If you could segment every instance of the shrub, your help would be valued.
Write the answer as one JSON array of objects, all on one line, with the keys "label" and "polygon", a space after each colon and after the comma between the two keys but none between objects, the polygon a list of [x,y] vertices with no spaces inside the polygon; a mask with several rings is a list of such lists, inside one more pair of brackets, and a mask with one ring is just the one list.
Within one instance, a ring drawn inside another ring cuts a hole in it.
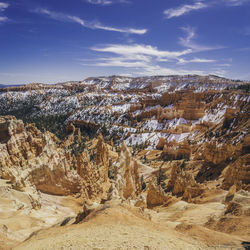
[{"label": "shrub", "polygon": [[231,124],[231,120],[226,117],[223,122],[222,129],[229,129]]},{"label": "shrub", "polygon": [[160,166],[157,178],[157,184],[163,188],[164,190],[165,186],[165,182],[164,181],[168,178],[165,174],[161,167]]},{"label": "shrub", "polygon": [[181,165],[181,167],[184,171],[186,168],[186,162],[184,160]]}]

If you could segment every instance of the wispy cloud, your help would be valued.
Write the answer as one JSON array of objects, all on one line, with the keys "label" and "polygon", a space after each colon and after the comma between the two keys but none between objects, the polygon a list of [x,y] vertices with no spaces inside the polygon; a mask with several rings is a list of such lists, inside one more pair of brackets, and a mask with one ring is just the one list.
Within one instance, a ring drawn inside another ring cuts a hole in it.
[{"label": "wispy cloud", "polygon": [[218,5],[224,5],[228,7],[242,6],[243,4],[248,3],[250,2],[250,0],[204,0],[202,1],[197,1],[192,4],[187,4],[181,5],[175,8],[166,9],[164,12],[164,15],[169,19],[182,16],[194,11],[200,10],[206,8],[212,7]]},{"label": "wispy cloud", "polygon": [[224,67],[231,67],[231,64],[223,63],[225,64],[217,64],[217,66]]},{"label": "wispy cloud", "polygon": [[209,59],[199,58],[185,59],[182,58],[178,59],[178,60],[177,64],[181,64],[196,63],[213,63],[217,61],[215,60]]},{"label": "wispy cloud", "polygon": [[4,16],[0,16],[0,23],[6,22],[8,19],[8,18]]},{"label": "wispy cloud", "polygon": [[134,74],[149,75],[153,75],[160,74],[164,75],[171,74],[198,74],[213,73],[213,71],[194,70],[191,68],[185,70],[184,66],[191,63],[195,63],[200,64],[205,63],[209,63],[213,66],[218,61],[213,59],[199,58],[198,57],[188,58],[193,53],[200,52],[206,50],[218,49],[218,47],[202,46],[193,42],[196,35],[195,30],[191,28],[184,28],[186,35],[184,38],[180,39],[180,43],[187,49],[181,49],[176,51],[162,50],[154,46],[142,44],[111,44],[91,47],[91,50],[101,53],[102,57],[98,57],[95,59],[88,60],[88,59],[81,60],[81,64],[85,66],[102,67],[114,67],[128,69]]},{"label": "wispy cloud", "polygon": [[[108,53],[111,55],[108,57],[104,57],[98,58],[93,61],[84,60],[80,63],[85,66],[104,67],[109,67],[130,68],[133,70],[133,74],[144,75],[154,75],[159,74],[163,75],[176,74],[203,74],[204,72],[195,70],[191,70],[179,69],[175,67],[173,68],[162,66],[162,62],[179,62],[185,60],[180,58],[193,52],[191,49],[176,51],[159,50],[158,48],[150,45],[138,44],[123,45],[121,44],[113,44],[100,47],[93,47],[92,50],[97,51],[103,53]],[[202,62],[205,60],[196,58],[192,61],[198,61]],[[189,62],[187,60],[184,62]],[[208,60],[205,61],[208,62]]]},{"label": "wispy cloud", "polygon": [[[5,11],[9,6],[9,4],[8,3],[0,2],[0,13]],[[8,17],[4,16],[0,16],[0,24],[5,22],[8,21]]]},{"label": "wispy cloud", "polygon": [[158,74],[162,73],[166,74],[181,73],[181,71],[171,69],[160,66],[159,63],[171,61],[176,60],[180,57],[188,54],[193,51],[189,49],[178,51],[174,51],[160,50],[156,47],[150,45],[138,44],[131,44],[127,45],[121,44],[110,44],[112,45],[107,45],[95,47],[91,48],[93,51],[108,54],[108,56],[98,58],[94,60],[84,60],[80,63],[85,66],[104,67],[111,67],[128,68],[132,69],[134,74],[141,74],[141,73],[149,75],[152,74]]},{"label": "wispy cloud", "polygon": [[184,59],[183,56],[187,55],[193,52],[191,49],[176,51],[159,50],[158,48],[149,45],[137,44],[124,45],[120,44],[111,44],[113,45],[108,45],[101,47],[93,47],[92,50],[100,52],[107,53],[115,54],[116,56],[97,58],[94,65],[99,66],[124,67],[137,67],[148,68],[149,64],[151,68],[153,64],[165,62],[175,62],[179,65],[182,65],[190,63],[213,63],[217,60],[198,58],[197,57],[190,59]]},{"label": "wispy cloud", "polygon": [[246,47],[242,48],[238,48],[234,50],[236,51],[242,52],[249,51],[250,51],[250,47]]},{"label": "wispy cloud", "polygon": [[172,58],[176,58],[190,53],[193,51],[190,49],[188,49],[180,51],[174,51],[160,50],[156,47],[154,47],[150,45],[136,44],[126,45],[116,44],[112,44],[114,45],[110,45],[102,47],[94,47],[91,49],[96,51],[103,52],[107,52],[116,54],[121,55],[128,55],[132,56],[137,55],[142,55],[153,56],[159,59],[162,58],[168,59]]},{"label": "wispy cloud", "polygon": [[228,6],[240,6],[248,2],[249,4],[250,1],[248,0],[224,0],[224,3]]},{"label": "wispy cloud", "polygon": [[183,74],[205,74],[203,71],[195,70],[179,69],[175,67],[172,68],[159,65],[154,63],[153,59],[150,56],[148,61],[133,58],[124,56],[124,57],[120,56],[122,57],[99,58],[94,61],[96,62],[88,63],[90,62],[83,63],[79,63],[84,66],[103,67],[129,68],[130,70],[130,74],[135,75],[162,75]]},{"label": "wispy cloud", "polygon": [[112,1],[108,0],[86,0],[86,2],[97,5],[108,5],[112,4]]},{"label": "wispy cloud", "polygon": [[144,68],[144,70],[139,72],[135,72],[139,75],[143,75],[141,76],[148,75],[152,75],[150,76],[157,75],[183,75],[192,74],[203,75],[207,74],[207,72],[200,70],[190,70],[173,68],[158,66],[160,65],[149,65],[148,67]]},{"label": "wispy cloud", "polygon": [[118,3],[131,3],[127,0],[84,0],[87,2],[91,4],[97,5],[101,5],[105,6],[106,5],[110,5]]},{"label": "wispy cloud", "polygon": [[221,46],[213,46],[201,45],[195,42],[194,39],[196,36],[195,28],[188,26],[184,27],[182,27],[182,29],[186,34],[186,36],[179,39],[179,43],[183,46],[191,49],[195,52],[205,51],[212,50],[221,49],[225,47]]},{"label": "wispy cloud", "polygon": [[109,31],[113,31],[122,33],[126,33],[133,34],[142,35],[146,33],[147,31],[147,29],[143,29],[127,28],[117,28],[101,25],[103,24],[95,23],[91,24],[93,25],[89,25],[89,28],[98,29]]},{"label": "wispy cloud", "polygon": [[207,4],[200,2],[195,2],[195,3],[191,5],[185,4],[187,5],[182,5],[176,8],[171,8],[164,11],[164,13],[168,19],[170,19],[174,17],[178,17],[186,14],[193,11],[205,8],[209,7],[208,6]]},{"label": "wispy cloud", "polygon": [[60,21],[70,21],[70,20],[72,21],[69,15],[64,14],[57,12],[51,11],[47,9],[43,8],[38,8],[33,11],[31,12],[33,12],[46,15],[50,18],[53,19]]},{"label": "wispy cloud", "polygon": [[133,68],[143,68],[147,67],[149,62],[147,61],[135,59],[127,57],[111,57],[107,58],[98,58],[94,63],[90,64],[89,62],[80,64],[90,66],[109,67],[114,67]]},{"label": "wispy cloud", "polygon": [[57,12],[51,11],[47,9],[41,8],[37,9],[34,12],[46,15],[52,19],[54,19],[60,21],[69,22],[73,22],[77,23],[86,28],[94,29],[98,29],[103,30],[117,32],[131,34],[143,35],[143,34],[147,33],[147,29],[126,28],[118,28],[104,25],[98,22],[90,22],[83,19],[77,16],[69,15]]}]

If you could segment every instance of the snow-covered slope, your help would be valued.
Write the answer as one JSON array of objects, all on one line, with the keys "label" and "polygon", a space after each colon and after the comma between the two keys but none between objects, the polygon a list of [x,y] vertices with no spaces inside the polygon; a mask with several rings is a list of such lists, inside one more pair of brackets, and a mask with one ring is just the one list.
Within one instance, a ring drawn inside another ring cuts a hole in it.
[{"label": "snow-covered slope", "polygon": [[92,78],[77,82],[68,82],[54,85],[36,84],[31,84],[24,87],[11,88],[0,92],[0,115],[12,114],[25,121],[40,122],[47,117],[63,117],[60,126],[65,128],[70,122],[77,123],[77,127],[83,125],[82,130],[91,130],[95,125],[95,132],[105,131],[108,137],[115,139],[118,143],[125,139],[129,145],[143,144],[151,148],[155,148],[160,138],[166,138],[170,141],[180,142],[186,140],[193,140],[195,135],[206,127],[208,130],[223,122],[228,113],[232,113],[232,117],[242,116],[248,112],[250,98],[249,94],[237,88],[243,84],[250,84],[243,82],[238,82],[215,76],[205,76],[189,75],[187,76],[165,76],[143,77],[134,78],[117,76]]}]

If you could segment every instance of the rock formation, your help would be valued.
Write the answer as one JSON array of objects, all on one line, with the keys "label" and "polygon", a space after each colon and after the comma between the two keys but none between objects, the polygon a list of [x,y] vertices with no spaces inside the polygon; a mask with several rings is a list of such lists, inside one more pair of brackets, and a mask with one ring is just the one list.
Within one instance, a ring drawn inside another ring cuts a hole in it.
[{"label": "rock formation", "polygon": [[115,198],[127,200],[128,199],[136,199],[136,197],[140,194],[141,190],[141,186],[138,168],[138,164],[136,160],[132,157],[130,152],[125,143],[125,141],[122,145],[121,151],[119,157],[119,162],[115,170],[115,174],[114,181],[112,184],[109,196],[110,196],[110,199]]},{"label": "rock formation", "polygon": [[91,161],[89,154],[86,150],[82,153],[78,154],[77,159],[77,167],[76,165],[77,172],[82,178],[83,185],[82,192],[82,198],[93,200],[94,199],[106,199],[106,193],[110,186],[108,175],[109,161],[108,150],[107,146],[104,142],[103,138],[100,134],[96,147],[96,161]]},{"label": "rock formation", "polygon": [[204,190],[200,184],[196,183],[195,179],[194,179],[193,175],[185,170],[185,165],[184,161],[181,165],[177,163],[173,167],[171,171],[171,178],[168,184],[167,190],[173,192],[171,193],[178,196],[182,196],[186,201],[191,202],[193,198],[198,196],[203,193]]},{"label": "rock formation", "polygon": [[161,187],[160,185],[156,185],[156,180],[154,179],[152,179],[149,184],[148,189],[146,201],[147,205],[148,208],[152,208],[156,206],[157,206],[165,205],[172,200],[172,198],[169,194],[168,196]]},{"label": "rock formation", "polygon": [[[191,148],[187,141],[185,140],[184,142],[180,143],[176,143],[176,141],[175,140],[170,142],[169,143],[166,139],[165,142],[162,154],[162,158],[166,160],[174,160],[185,159],[189,159],[191,154]],[[162,140],[158,142],[162,143]]]},{"label": "rock formation", "polygon": [[237,190],[244,189],[250,191],[250,154],[248,154],[238,158],[237,160],[228,165],[226,169],[223,171],[224,181],[222,187],[226,189],[228,189],[230,186],[235,185],[237,189]]},{"label": "rock formation", "polygon": [[17,189],[21,189],[27,186],[35,186],[37,190],[47,193],[60,195],[64,195],[76,193],[81,190],[81,181],[78,175],[74,171],[70,170],[71,166],[65,155],[67,154],[63,149],[57,146],[57,138],[48,132],[42,133],[32,124],[25,125],[21,120],[17,120],[13,117],[6,116],[0,118],[1,139],[0,150],[0,175],[2,178],[9,179]]},{"label": "rock formation", "polygon": [[206,162],[210,162],[216,165],[224,162],[230,159],[237,158],[241,153],[242,147],[243,146],[239,144],[235,146],[231,144],[225,144],[218,146],[217,145],[216,141],[211,141],[213,142],[208,142],[204,144],[203,151],[203,157]]}]

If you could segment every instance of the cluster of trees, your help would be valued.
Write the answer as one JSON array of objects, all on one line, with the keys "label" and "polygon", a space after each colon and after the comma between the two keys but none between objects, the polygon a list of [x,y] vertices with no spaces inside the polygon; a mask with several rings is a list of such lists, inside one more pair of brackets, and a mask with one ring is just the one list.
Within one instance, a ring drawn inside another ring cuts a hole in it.
[{"label": "cluster of trees", "polygon": [[162,169],[162,167],[160,167],[158,172],[157,179],[157,184],[160,186],[164,189],[166,188],[165,180],[168,178],[165,173]]},{"label": "cluster of trees", "polygon": [[75,136],[74,141],[69,147],[69,148],[71,151],[71,155],[75,155],[73,156],[77,157],[77,155],[83,152],[86,147],[85,141],[84,139],[79,141],[78,141]]},{"label": "cluster of trees", "polygon": [[245,91],[247,93],[249,93],[250,91],[250,84],[245,84],[238,86],[237,89]]},{"label": "cluster of trees", "polygon": [[35,123],[36,127],[43,132],[45,131],[49,131],[54,134],[60,139],[63,140],[68,134],[64,123],[67,118],[67,115],[50,115],[46,116],[32,117],[27,117],[23,118],[23,121],[26,123]]},{"label": "cluster of trees", "polygon": [[36,127],[43,132],[45,131],[49,131],[56,135],[59,139],[64,139],[67,135],[66,129],[64,123],[68,116],[59,114],[57,115],[49,115],[33,116],[30,114],[34,114],[37,110],[36,103],[31,101],[19,106],[19,105],[14,109],[9,110],[1,113],[1,115],[12,115],[19,119],[23,120],[24,123],[35,123]]}]

